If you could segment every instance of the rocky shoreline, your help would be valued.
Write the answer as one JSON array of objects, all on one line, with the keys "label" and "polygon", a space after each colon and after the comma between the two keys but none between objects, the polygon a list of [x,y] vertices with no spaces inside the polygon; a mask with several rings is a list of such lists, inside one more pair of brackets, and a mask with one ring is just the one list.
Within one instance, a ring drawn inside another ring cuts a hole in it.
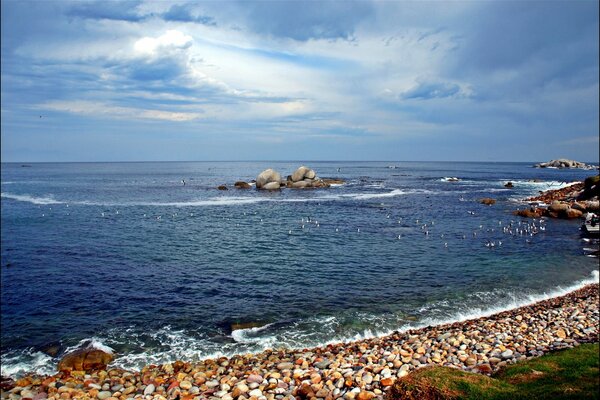
[{"label": "rocky shoreline", "polygon": [[1,398],[6,399],[130,399],[183,399],[245,400],[304,399],[364,399],[382,398],[395,381],[416,369],[428,365],[443,365],[486,374],[523,359],[540,356],[546,352],[575,346],[583,342],[598,341],[599,329],[599,284],[591,284],[567,294],[482,318],[395,333],[389,336],[302,350],[268,350],[258,354],[206,360],[196,363],[178,361],[160,366],[150,365],[137,372],[114,369],[87,372],[81,371],[63,371],[51,377],[28,376],[15,381],[3,379]]},{"label": "rocky shoreline", "polygon": [[576,182],[560,189],[546,191],[537,196],[525,200],[532,206],[527,209],[521,210],[516,210],[514,214],[520,216],[530,218],[536,218],[545,217],[566,219],[583,218],[587,212],[599,213],[600,209],[600,175],[589,177],[582,182]]}]

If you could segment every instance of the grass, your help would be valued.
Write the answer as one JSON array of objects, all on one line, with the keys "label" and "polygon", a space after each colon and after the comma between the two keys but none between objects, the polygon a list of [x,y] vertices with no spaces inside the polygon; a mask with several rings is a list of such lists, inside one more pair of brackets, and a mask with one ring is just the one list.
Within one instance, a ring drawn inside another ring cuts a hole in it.
[{"label": "grass", "polygon": [[560,351],[508,366],[491,377],[446,367],[429,367],[420,369],[397,381],[388,395],[388,400],[412,399],[431,400],[465,399],[500,400],[537,399],[599,399],[600,380],[599,369],[600,356],[598,343],[593,344],[584,344],[574,348]]}]

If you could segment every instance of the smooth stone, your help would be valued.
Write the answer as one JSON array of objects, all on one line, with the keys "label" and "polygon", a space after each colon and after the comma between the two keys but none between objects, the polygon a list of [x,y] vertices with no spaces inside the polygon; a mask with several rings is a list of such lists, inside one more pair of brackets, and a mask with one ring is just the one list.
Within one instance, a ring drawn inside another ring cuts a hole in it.
[{"label": "smooth stone", "polygon": [[112,393],[109,391],[101,391],[97,394],[97,398],[101,400],[103,400],[107,399],[112,396]]},{"label": "smooth stone", "polygon": [[513,356],[513,351],[509,349],[507,349],[507,350],[501,353],[501,357],[505,359],[510,358]]},{"label": "smooth stone", "polygon": [[179,383],[179,387],[184,390],[188,390],[192,387],[192,383],[186,380],[184,380]]},{"label": "smooth stone", "polygon": [[144,390],[144,395],[148,395],[153,393],[155,390],[155,385],[153,384],[148,384]]},{"label": "smooth stone", "polygon": [[291,370],[294,366],[294,364],[290,362],[282,362],[278,364],[277,365],[277,369],[281,371],[282,370]]}]

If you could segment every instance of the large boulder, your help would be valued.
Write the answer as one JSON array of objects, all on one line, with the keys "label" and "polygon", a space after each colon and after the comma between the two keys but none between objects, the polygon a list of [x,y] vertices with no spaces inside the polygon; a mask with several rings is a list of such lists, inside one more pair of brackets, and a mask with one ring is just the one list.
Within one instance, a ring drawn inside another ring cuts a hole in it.
[{"label": "large boulder", "polygon": [[108,363],[109,363],[114,359],[113,354],[107,352],[93,347],[79,349],[65,355],[59,363],[58,366],[58,371],[68,371],[72,370],[83,371],[88,371],[101,369],[105,369]]},{"label": "large boulder", "polygon": [[275,190],[280,189],[281,185],[280,182],[278,182],[272,181],[274,182],[269,182],[262,186],[261,189],[266,190]]},{"label": "large boulder", "polygon": [[568,204],[564,203],[559,202],[561,201],[556,200],[554,201],[553,201],[549,207],[550,211],[558,213],[565,212],[570,208]]},{"label": "large boulder", "polygon": [[[277,189],[279,188],[280,183],[281,179],[281,175],[276,171],[272,169],[267,169],[259,174],[256,180],[256,187],[259,189],[265,188],[266,184],[275,182],[278,184]],[[270,185],[273,186],[275,185]]]},{"label": "large boulder", "polygon": [[297,182],[301,181],[305,179],[313,179],[317,176],[316,175],[315,171],[305,166],[300,166],[291,176],[291,178],[293,182]]}]

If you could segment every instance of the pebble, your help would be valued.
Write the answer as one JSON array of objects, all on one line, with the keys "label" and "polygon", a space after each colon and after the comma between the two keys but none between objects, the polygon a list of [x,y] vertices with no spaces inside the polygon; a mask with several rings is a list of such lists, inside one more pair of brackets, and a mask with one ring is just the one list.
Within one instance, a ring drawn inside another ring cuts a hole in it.
[{"label": "pebble", "polygon": [[97,393],[97,398],[101,400],[107,399],[112,396],[112,393],[109,391],[101,391]]},{"label": "pebble", "polygon": [[219,400],[287,400],[303,398],[361,400],[383,399],[395,380],[406,376],[415,369],[432,363],[452,366],[489,375],[503,366],[557,349],[575,346],[587,340],[597,340],[599,329],[598,285],[594,284],[565,295],[480,319],[393,333],[386,337],[368,339],[353,343],[337,344],[306,350],[268,350],[262,353],[209,360],[193,363],[178,362],[161,366],[148,366],[137,372],[129,372],[115,369],[84,374],[76,371],[67,380],[58,374],[51,378],[30,376],[19,379],[12,390],[3,392],[2,399],[34,398],[38,400],[68,400],[82,398],[97,398],[101,400],[156,400],[197,398]]}]

